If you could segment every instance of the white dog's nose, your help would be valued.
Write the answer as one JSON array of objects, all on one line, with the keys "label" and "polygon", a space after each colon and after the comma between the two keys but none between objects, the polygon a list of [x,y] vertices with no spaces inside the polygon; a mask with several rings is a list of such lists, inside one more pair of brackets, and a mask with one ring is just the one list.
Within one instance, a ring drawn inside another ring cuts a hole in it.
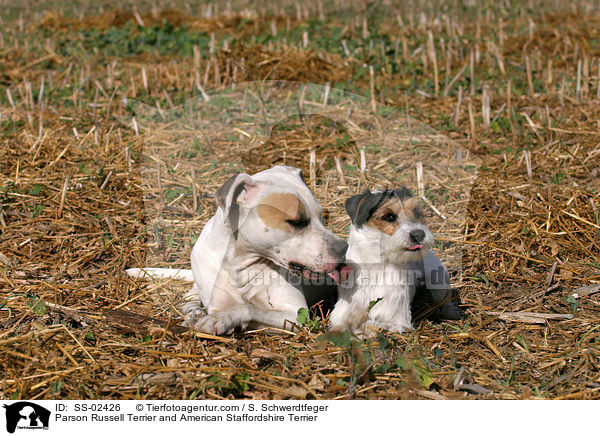
[{"label": "white dog's nose", "polygon": [[335,237],[330,244],[330,251],[331,255],[335,257],[343,260],[345,257],[346,252],[348,248],[348,246],[347,242],[340,238]]}]

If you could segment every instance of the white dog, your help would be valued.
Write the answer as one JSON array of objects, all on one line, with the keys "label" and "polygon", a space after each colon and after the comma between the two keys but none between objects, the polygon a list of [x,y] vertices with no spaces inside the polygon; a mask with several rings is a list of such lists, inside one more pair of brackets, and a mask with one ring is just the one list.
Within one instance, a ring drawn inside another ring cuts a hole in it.
[{"label": "white dog", "polygon": [[423,215],[418,201],[407,188],[397,190],[367,191],[347,199],[345,207],[351,218],[347,262],[353,273],[338,286],[339,298],[330,316],[331,330],[349,330],[356,334],[369,336],[375,333],[372,328],[401,333],[412,328],[412,311],[422,309],[414,306],[415,301],[424,306],[431,303],[436,316],[448,319],[457,319],[462,316],[455,294],[450,288],[449,275],[439,260],[429,248],[433,245],[434,236],[422,220]]},{"label": "white dog", "polygon": [[[197,330],[217,334],[231,333],[236,327],[262,327],[291,328],[299,309],[308,307],[302,284],[303,279],[328,278],[337,285],[341,273],[348,273],[344,263],[347,243],[323,226],[322,209],[305,183],[299,169],[283,166],[277,166],[254,175],[240,174],[229,179],[215,194],[218,207],[216,214],[206,223],[191,253],[191,263],[194,285],[187,297],[183,310],[187,323]],[[190,278],[189,271],[154,269],[131,269],[126,272],[134,276],[152,276]]]}]

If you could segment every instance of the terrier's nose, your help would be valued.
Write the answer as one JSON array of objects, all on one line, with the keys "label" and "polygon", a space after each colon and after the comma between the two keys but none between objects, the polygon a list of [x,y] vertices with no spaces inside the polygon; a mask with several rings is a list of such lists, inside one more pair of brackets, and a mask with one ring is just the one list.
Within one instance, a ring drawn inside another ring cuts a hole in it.
[{"label": "terrier's nose", "polygon": [[412,242],[414,242],[418,244],[422,242],[423,241],[425,237],[425,233],[423,230],[417,229],[415,230],[410,231],[409,235]]}]

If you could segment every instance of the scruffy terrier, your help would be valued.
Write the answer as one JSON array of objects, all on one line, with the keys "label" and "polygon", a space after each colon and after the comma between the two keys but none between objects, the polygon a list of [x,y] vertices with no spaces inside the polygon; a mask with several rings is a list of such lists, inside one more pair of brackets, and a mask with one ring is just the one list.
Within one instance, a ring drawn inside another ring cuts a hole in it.
[{"label": "scruffy terrier", "polygon": [[448,272],[430,248],[434,241],[434,236],[424,222],[419,200],[405,187],[397,190],[367,191],[349,198],[344,205],[351,219],[346,262],[352,269],[350,276],[338,286],[339,298],[331,314],[329,327],[333,331],[349,330],[355,334],[363,336],[371,336],[379,329],[401,333],[412,329],[413,314],[428,312],[429,318],[458,319],[462,317],[457,294],[450,287]]}]

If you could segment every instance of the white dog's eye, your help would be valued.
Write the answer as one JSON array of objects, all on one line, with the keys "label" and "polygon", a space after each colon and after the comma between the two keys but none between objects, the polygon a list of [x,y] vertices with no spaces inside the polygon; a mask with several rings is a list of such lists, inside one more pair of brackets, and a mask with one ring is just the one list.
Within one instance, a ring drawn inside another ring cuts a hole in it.
[{"label": "white dog's eye", "polygon": [[310,220],[307,218],[302,217],[304,218],[296,219],[290,219],[286,220],[286,222],[296,229],[301,229],[305,228],[310,224]]},{"label": "white dog's eye", "polygon": [[383,215],[381,219],[384,221],[389,222],[395,222],[397,219],[398,218],[396,214],[390,213]]}]

